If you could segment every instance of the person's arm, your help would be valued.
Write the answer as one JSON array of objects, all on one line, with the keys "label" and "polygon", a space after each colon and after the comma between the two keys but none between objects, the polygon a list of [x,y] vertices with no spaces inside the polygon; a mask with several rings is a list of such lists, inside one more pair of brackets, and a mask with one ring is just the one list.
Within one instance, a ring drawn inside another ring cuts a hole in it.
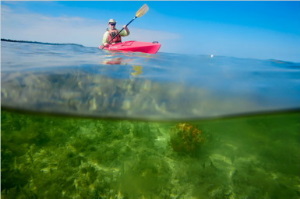
[{"label": "person's arm", "polygon": [[103,46],[107,46],[109,41],[107,41],[108,35],[108,31],[106,31],[103,36],[102,43]]},{"label": "person's arm", "polygon": [[131,33],[130,32],[127,26],[126,25],[122,27],[125,29],[121,31],[120,34],[122,36],[127,36]]}]

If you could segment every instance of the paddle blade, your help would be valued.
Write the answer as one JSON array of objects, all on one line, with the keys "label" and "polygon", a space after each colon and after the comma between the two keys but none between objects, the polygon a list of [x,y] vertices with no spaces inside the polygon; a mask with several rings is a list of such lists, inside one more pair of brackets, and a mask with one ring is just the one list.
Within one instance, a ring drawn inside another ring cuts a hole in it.
[{"label": "paddle blade", "polygon": [[149,9],[150,8],[146,5],[148,4],[144,4],[136,13],[136,17],[140,17],[147,13]]}]

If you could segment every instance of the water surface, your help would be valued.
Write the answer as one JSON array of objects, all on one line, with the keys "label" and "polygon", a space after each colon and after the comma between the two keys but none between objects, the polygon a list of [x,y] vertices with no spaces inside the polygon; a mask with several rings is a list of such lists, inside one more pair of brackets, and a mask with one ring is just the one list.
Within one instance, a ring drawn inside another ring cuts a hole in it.
[{"label": "water surface", "polygon": [[41,112],[51,112],[83,116],[110,117],[155,119],[156,120],[204,118],[228,115],[292,109],[300,107],[300,64],[275,60],[265,60],[243,59],[229,57],[201,55],[189,55],[162,53],[151,55],[140,53],[114,53],[86,47],[74,44],[51,44],[2,41],[2,106]]}]

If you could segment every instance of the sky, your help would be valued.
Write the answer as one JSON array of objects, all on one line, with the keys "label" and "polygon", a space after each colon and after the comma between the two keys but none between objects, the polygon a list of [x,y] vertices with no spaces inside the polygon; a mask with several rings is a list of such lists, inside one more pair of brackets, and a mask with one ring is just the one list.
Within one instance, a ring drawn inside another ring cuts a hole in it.
[{"label": "sky", "polygon": [[21,40],[61,43],[75,43],[95,47],[99,46],[109,18],[117,19],[117,28],[121,28],[133,18],[140,7],[146,3],[150,9],[145,15],[134,20],[129,26],[131,33],[128,37],[123,37],[123,41],[131,40],[152,42],[157,41],[162,44],[161,52],[207,55],[217,55],[244,58],[269,59],[277,59],[287,61],[300,62],[300,1],[1,1],[1,38]]}]

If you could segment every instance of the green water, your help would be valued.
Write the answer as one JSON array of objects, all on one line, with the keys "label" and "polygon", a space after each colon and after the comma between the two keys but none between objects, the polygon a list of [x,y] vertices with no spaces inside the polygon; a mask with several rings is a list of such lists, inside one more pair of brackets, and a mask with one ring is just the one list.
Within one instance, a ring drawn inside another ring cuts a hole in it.
[{"label": "green water", "polygon": [[[144,198],[159,199],[163,198],[214,199],[295,199],[300,198],[300,111],[256,115],[187,122],[158,122],[123,120],[111,120],[80,118],[62,117],[11,112],[6,110],[2,110],[1,141],[2,168],[1,173],[2,198],[14,199],[19,198],[83,198],[87,199],[110,198],[137,199]],[[199,141],[190,136],[187,129],[179,129],[180,125],[190,127],[197,132],[201,132]],[[185,134],[188,139],[183,138],[180,134]]]}]

